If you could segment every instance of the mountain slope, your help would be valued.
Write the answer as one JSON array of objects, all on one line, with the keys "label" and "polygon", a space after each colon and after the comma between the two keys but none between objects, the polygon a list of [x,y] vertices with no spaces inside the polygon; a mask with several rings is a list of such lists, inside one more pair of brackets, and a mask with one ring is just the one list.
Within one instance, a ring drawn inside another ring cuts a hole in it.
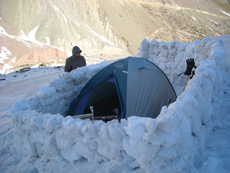
[{"label": "mountain slope", "polygon": [[[1,41],[1,45],[8,48],[13,54],[8,56],[9,59],[16,57],[15,63],[10,64],[17,67],[19,59],[23,58],[23,54],[33,54],[33,51],[44,46],[54,46],[67,52],[71,50],[74,44],[80,46],[85,56],[102,57],[111,59],[136,54],[139,45],[143,38],[147,37],[150,40],[168,41],[191,42],[197,39],[201,39],[208,36],[213,37],[228,34],[230,33],[230,16],[226,11],[222,10],[211,0],[178,0],[174,1],[156,0],[98,0],[91,1],[87,0],[80,0],[76,1],[72,0],[62,1],[49,0],[45,1],[39,0],[32,1],[28,0],[17,0],[19,1],[10,0],[6,1],[0,0],[0,25],[4,31],[11,35],[23,37],[34,41],[36,44],[29,42],[23,43],[23,53],[17,49],[17,42],[12,46],[11,42],[8,37],[0,32]],[[7,59],[3,62],[7,63]],[[36,59],[33,63],[37,63]]]}]

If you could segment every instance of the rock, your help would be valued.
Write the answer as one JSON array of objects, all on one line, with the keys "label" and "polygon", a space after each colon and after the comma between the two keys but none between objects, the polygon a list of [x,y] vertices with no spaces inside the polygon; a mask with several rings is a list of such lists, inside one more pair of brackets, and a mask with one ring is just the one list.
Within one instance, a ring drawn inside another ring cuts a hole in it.
[{"label": "rock", "polygon": [[28,54],[24,55],[17,59],[17,60],[13,65],[14,67],[19,66],[26,64],[34,64],[43,62],[47,62],[51,60],[55,60],[60,59],[65,60],[67,57],[66,52],[59,50],[55,48],[45,48],[43,49],[38,49],[33,51],[32,54]]}]

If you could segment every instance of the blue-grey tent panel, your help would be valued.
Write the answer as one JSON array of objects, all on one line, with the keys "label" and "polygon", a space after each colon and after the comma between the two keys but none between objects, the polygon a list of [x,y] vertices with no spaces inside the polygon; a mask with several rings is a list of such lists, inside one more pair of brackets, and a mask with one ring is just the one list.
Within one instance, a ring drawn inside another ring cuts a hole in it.
[{"label": "blue-grey tent panel", "polygon": [[79,115],[84,114],[85,109],[88,101],[91,95],[92,91],[93,90],[89,91],[82,96],[81,99],[78,100],[78,104],[74,106],[76,106],[74,109],[74,114],[72,115]]},{"label": "blue-grey tent panel", "polygon": [[127,94],[126,107],[127,105],[126,114],[127,117],[131,116],[150,117],[156,118],[159,114],[162,106],[167,105],[170,98],[172,101],[176,101],[176,96],[175,92],[170,83],[168,79],[162,71],[154,64],[148,61],[140,60],[142,59],[138,59],[134,61],[130,61],[129,67],[133,68],[129,70],[127,82]]},{"label": "blue-grey tent panel", "polygon": [[116,83],[118,96],[120,101],[121,113],[121,118],[126,118],[126,103],[127,81],[127,75],[128,61],[128,57],[127,59],[121,60],[116,62],[112,64],[115,68],[114,69],[114,74],[116,77]]}]

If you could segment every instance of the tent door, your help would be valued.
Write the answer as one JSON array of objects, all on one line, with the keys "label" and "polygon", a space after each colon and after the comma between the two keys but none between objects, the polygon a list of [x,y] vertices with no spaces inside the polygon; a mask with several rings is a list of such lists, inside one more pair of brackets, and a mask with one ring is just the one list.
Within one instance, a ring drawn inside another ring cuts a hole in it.
[{"label": "tent door", "polygon": [[92,113],[92,111],[90,109],[91,106],[93,106],[93,110],[94,118],[97,119],[105,119],[110,120],[116,118],[120,119],[121,112],[121,108],[119,99],[115,83],[108,81],[110,82],[105,82],[96,87],[92,92],[87,103],[86,107],[84,111],[84,114]]}]

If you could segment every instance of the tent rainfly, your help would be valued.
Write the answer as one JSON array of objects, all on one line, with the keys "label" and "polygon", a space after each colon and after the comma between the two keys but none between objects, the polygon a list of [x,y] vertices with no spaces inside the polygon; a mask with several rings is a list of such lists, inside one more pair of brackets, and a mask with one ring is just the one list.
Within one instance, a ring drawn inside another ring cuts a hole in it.
[{"label": "tent rainfly", "polygon": [[153,63],[146,59],[134,57],[129,57],[114,62],[104,68],[94,75],[83,88],[75,100],[71,104],[69,110],[67,111],[67,115],[82,115],[90,112],[90,107],[93,106],[95,116],[101,116],[115,114],[119,115],[119,119],[127,118],[131,116],[149,117],[156,118],[160,113],[162,106],[168,105],[176,100],[177,96],[169,80],[161,69]]}]

